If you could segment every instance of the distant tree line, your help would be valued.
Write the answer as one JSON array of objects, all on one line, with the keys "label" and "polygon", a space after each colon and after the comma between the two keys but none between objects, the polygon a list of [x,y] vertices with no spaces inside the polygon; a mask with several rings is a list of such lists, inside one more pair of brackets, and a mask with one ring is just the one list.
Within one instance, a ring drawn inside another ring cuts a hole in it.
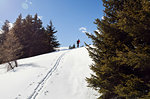
[{"label": "distant tree line", "polygon": [[[39,19],[37,14],[35,14],[33,18],[32,15],[27,15],[26,18],[22,18],[22,15],[19,15],[15,22],[14,21],[13,26],[11,29],[9,21],[6,20],[4,24],[1,29],[2,29],[2,33],[0,35],[0,63],[3,63],[8,62],[8,63],[12,70],[13,68],[18,66],[16,60],[21,58],[25,58],[29,57],[46,53],[51,52],[56,50],[54,49],[60,45],[55,35],[56,31],[54,26],[53,25],[51,20],[50,23],[45,29],[42,25],[42,23],[41,19]],[[12,61],[16,64],[13,66],[11,66]]]},{"label": "distant tree line", "polygon": [[88,81],[90,87],[94,88],[96,90],[100,93],[100,97],[97,99],[150,99],[150,0],[103,0],[103,4],[105,8],[104,13],[104,18],[100,20],[101,19],[96,19],[95,24],[97,24],[97,28],[99,32],[95,31],[95,34],[87,34],[89,38],[91,38],[93,42],[93,46],[88,48],[90,55],[94,62],[91,66],[93,73],[90,78],[87,78],[87,83]]},{"label": "distant tree line", "polygon": [[73,49],[76,48],[75,45],[74,43],[72,46],[70,44],[69,49]]}]

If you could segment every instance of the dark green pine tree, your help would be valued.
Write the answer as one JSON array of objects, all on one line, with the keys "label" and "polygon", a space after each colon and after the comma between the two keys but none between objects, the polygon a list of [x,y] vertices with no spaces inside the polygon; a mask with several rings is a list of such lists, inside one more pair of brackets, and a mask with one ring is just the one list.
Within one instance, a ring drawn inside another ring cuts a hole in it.
[{"label": "dark green pine tree", "polygon": [[30,56],[41,54],[43,51],[43,49],[41,49],[41,46],[43,46],[42,41],[42,37],[44,36],[42,36],[44,33],[44,31],[42,31],[42,27],[43,29],[42,25],[42,21],[39,19],[37,14],[35,14],[35,15],[32,19],[32,23],[30,29],[30,38],[29,42],[28,42],[30,46],[29,45],[30,50],[29,53],[30,51]]},{"label": "dark green pine tree", "polygon": [[149,97],[150,83],[150,68],[149,64],[150,60],[150,43],[148,38],[150,37],[149,33],[150,31],[150,27],[149,23],[150,19],[149,14],[150,16],[150,2],[147,0],[129,0],[131,1],[125,0],[103,0],[104,5],[105,9],[104,11],[105,15],[104,14],[104,19],[101,20],[97,19],[95,23],[99,31],[99,32],[95,31],[95,35],[86,33],[93,41],[94,48],[89,46],[88,50],[90,55],[94,62],[91,67],[95,74],[91,74],[91,78],[87,78],[87,82],[88,82],[90,87],[92,87],[102,94],[99,99],[135,99],[140,98]]},{"label": "dark green pine tree", "polygon": [[57,33],[57,31],[56,31],[54,25],[53,27],[52,21],[50,21],[50,25],[49,26],[48,24],[46,29],[49,41],[49,44],[53,49],[59,47],[60,43],[59,45],[59,41],[57,41],[57,39],[55,35],[55,33]]},{"label": "dark green pine tree", "polygon": [[35,14],[35,15],[32,22],[33,22],[32,25],[32,29],[31,27],[32,32],[31,37],[32,41],[31,48],[30,46],[33,55],[37,55],[50,52],[53,51],[53,47],[52,49],[50,45],[49,46],[49,41],[46,30],[44,28],[42,25],[42,21],[39,19],[37,14]]},{"label": "dark green pine tree", "polygon": [[23,33],[23,29],[21,28],[23,28],[22,23],[22,15],[20,14],[16,20],[13,25],[15,35],[18,37],[18,38],[20,42],[23,38],[22,37]]},{"label": "dark green pine tree", "polygon": [[33,28],[32,21],[32,16],[31,15],[27,15],[25,19],[22,19],[22,25],[21,25],[22,27],[21,31],[22,29],[22,34],[21,32],[22,36],[21,38],[22,38],[21,42],[23,46],[23,54],[24,52],[23,57],[24,58],[32,56],[31,53],[31,48],[33,44],[32,39],[33,35],[32,37],[32,31],[33,33],[32,28]]},{"label": "dark green pine tree", "polygon": [[15,34],[18,39],[18,40],[22,46],[22,50],[21,48],[22,52],[21,50],[22,54],[21,53],[20,58],[24,58],[25,52],[24,54],[25,47],[26,49],[25,43],[26,39],[25,38],[26,33],[25,32],[24,33],[25,29],[23,26],[23,21],[21,13],[16,20],[13,25],[13,30]]},{"label": "dark green pine tree", "polygon": [[[47,32],[42,25],[42,21],[39,19],[37,14],[36,13],[34,17],[30,16],[32,15],[27,15],[25,19],[22,19],[22,17],[20,14],[19,16],[16,20],[16,22],[15,22],[13,27],[15,32],[14,32],[22,46],[23,46],[22,49],[23,54],[22,54],[21,58],[24,58],[33,56],[45,53],[50,52],[54,50],[53,46],[48,42],[50,42],[49,37]],[[52,37],[51,42],[52,40],[54,41],[53,44],[55,44],[56,47],[57,45],[58,44],[54,43],[55,41],[55,37]]]},{"label": "dark green pine tree", "polygon": [[[30,16],[32,15],[26,15],[28,16],[24,19],[22,19],[22,27],[21,31],[22,30],[21,34],[22,34],[21,40],[23,47],[23,53],[24,51],[23,57],[29,57],[45,53],[45,49],[43,48],[45,48],[48,46],[44,44],[44,45],[43,44],[43,40],[42,42],[43,38],[41,38],[46,36],[42,36],[45,35],[45,31],[43,31],[42,22],[38,17],[38,16],[36,13],[34,17]],[[42,47],[45,46],[46,46],[46,47]],[[46,39],[48,38],[44,38]]]},{"label": "dark green pine tree", "polygon": [[[39,42],[40,40],[39,44],[40,42],[40,47],[39,51],[41,52],[38,53],[42,54],[47,53],[53,51],[53,49],[49,44],[49,40],[47,34],[47,33],[44,27],[41,29],[40,37],[39,35]],[[43,50],[41,50],[41,49],[42,49]]]},{"label": "dark green pine tree", "polygon": [[1,29],[2,29],[1,40],[1,44],[6,38],[6,34],[8,34],[10,27],[10,23],[7,19],[4,23],[4,24]]},{"label": "dark green pine tree", "polygon": [[118,54],[120,63],[125,65],[126,63],[126,67],[130,68],[129,72],[130,71],[131,71],[127,76],[126,80],[124,83],[125,86],[120,85],[116,87],[117,91],[116,92],[120,94],[118,95],[125,96],[130,99],[131,98],[144,98],[148,97],[150,98],[150,56],[150,23],[150,1],[148,0],[134,0],[126,1],[124,0],[123,7],[121,11],[117,14],[117,16],[119,20],[117,26],[123,31],[129,34],[132,38],[132,44],[134,47],[134,49],[128,48],[130,47],[125,46],[127,51],[126,53]]}]

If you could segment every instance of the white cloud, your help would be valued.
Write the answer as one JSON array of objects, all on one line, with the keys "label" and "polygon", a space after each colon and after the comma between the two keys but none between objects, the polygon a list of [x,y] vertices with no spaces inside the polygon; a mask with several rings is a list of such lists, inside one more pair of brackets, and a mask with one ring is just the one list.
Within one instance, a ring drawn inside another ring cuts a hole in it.
[{"label": "white cloud", "polygon": [[39,19],[42,19],[44,17],[42,16],[38,16]]},{"label": "white cloud", "polygon": [[80,32],[86,33],[87,31],[88,30],[84,27],[82,27],[78,29],[80,30],[78,31],[82,31]]}]

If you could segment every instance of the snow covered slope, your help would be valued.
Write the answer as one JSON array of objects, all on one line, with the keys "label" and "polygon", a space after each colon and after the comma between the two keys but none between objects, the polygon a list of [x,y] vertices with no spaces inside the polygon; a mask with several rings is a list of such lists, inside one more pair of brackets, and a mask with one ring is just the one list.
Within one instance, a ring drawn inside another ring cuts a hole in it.
[{"label": "snow covered slope", "polygon": [[67,49],[56,52],[51,53],[33,57],[24,59],[18,60],[18,62],[20,66],[13,71],[5,72],[5,68],[4,66],[0,66],[0,99],[96,99],[97,97],[96,92],[90,88],[87,87],[87,83],[85,80],[85,78],[90,76],[91,71],[89,68],[89,66],[92,62],[93,61],[89,58],[87,50],[84,48],[76,48],[78,49],[67,50]]}]

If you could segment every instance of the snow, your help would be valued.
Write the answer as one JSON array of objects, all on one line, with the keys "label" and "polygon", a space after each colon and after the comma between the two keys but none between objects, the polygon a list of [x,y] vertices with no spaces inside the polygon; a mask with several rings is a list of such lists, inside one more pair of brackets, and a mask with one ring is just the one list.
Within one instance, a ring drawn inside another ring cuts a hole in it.
[{"label": "snow", "polygon": [[92,62],[92,60],[89,56],[87,51],[86,48],[79,48],[70,50],[65,47],[64,48],[60,48],[59,51],[51,53],[41,55],[29,58],[18,60],[19,66],[13,71],[6,72],[6,68],[4,64],[0,66],[0,89],[1,87],[0,94],[0,98],[3,99],[95,99],[98,97],[97,92],[87,86],[86,77],[89,77],[92,72],[89,67],[89,66]]},{"label": "snow", "polygon": [[0,30],[0,34],[4,33],[2,32],[4,31]]}]

